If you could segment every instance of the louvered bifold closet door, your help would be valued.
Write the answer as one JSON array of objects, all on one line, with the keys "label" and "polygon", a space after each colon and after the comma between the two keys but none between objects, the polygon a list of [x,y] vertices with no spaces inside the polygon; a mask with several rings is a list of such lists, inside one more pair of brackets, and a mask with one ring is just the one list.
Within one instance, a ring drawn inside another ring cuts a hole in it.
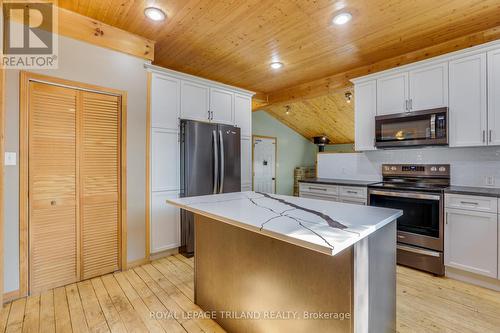
[{"label": "louvered bifold closet door", "polygon": [[77,91],[70,89],[41,83],[29,82],[29,139],[28,143],[29,163],[29,249],[30,253],[29,268],[30,292],[35,293],[54,287],[67,284],[77,281],[80,277],[78,259],[78,206],[77,179],[78,171],[77,146]]},{"label": "louvered bifold closet door", "polygon": [[120,98],[116,96],[81,91],[81,145],[80,178],[82,249],[82,280],[118,270],[120,254],[119,250],[120,230],[120,174]]}]

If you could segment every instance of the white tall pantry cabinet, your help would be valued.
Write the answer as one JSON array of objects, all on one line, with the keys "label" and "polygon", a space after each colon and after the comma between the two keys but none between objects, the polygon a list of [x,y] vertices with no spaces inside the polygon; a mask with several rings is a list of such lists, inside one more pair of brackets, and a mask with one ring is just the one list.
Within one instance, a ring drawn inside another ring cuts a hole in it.
[{"label": "white tall pantry cabinet", "polygon": [[180,119],[185,119],[233,125],[241,128],[241,187],[243,191],[252,190],[251,163],[251,144],[252,126],[251,109],[253,92],[248,91],[207,80],[146,64],[146,68],[151,74],[150,103],[150,170],[150,199],[150,209],[149,213],[150,223],[150,250],[152,254],[180,247],[180,214],[179,209],[167,204],[165,200],[178,197],[180,193],[180,154],[179,129]]}]

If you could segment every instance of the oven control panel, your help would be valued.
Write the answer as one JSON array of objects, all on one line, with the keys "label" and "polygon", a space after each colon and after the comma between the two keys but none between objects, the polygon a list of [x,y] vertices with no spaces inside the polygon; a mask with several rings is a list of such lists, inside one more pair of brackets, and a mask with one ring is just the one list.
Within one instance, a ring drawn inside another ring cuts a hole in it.
[{"label": "oven control panel", "polygon": [[435,177],[446,178],[450,176],[450,164],[438,164],[434,165],[426,164],[382,164],[382,172],[383,176],[401,176],[424,177]]}]

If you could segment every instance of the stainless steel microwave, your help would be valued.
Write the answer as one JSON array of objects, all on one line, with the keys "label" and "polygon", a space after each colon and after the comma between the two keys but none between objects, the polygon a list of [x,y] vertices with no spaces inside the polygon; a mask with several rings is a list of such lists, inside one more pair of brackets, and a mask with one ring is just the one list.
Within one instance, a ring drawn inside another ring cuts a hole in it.
[{"label": "stainless steel microwave", "polygon": [[434,109],[395,114],[379,116],[375,117],[375,147],[388,148],[414,146],[448,145],[448,108],[439,108]]}]

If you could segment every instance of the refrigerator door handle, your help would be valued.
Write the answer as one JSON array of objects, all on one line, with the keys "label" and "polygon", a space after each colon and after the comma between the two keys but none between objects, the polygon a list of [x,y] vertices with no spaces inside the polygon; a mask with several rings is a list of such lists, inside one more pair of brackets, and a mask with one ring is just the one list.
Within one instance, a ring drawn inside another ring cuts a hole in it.
[{"label": "refrigerator door handle", "polygon": [[224,150],[223,135],[221,130],[219,130],[220,150],[221,161],[220,172],[220,188],[219,193],[223,193],[224,181],[225,176],[224,163],[225,165],[224,156]]},{"label": "refrigerator door handle", "polygon": [[213,178],[214,183],[213,188],[213,194],[217,194],[218,185],[219,181],[218,176],[218,152],[217,135],[215,129],[213,132],[213,137],[214,151],[213,149],[214,157],[214,171]]}]

